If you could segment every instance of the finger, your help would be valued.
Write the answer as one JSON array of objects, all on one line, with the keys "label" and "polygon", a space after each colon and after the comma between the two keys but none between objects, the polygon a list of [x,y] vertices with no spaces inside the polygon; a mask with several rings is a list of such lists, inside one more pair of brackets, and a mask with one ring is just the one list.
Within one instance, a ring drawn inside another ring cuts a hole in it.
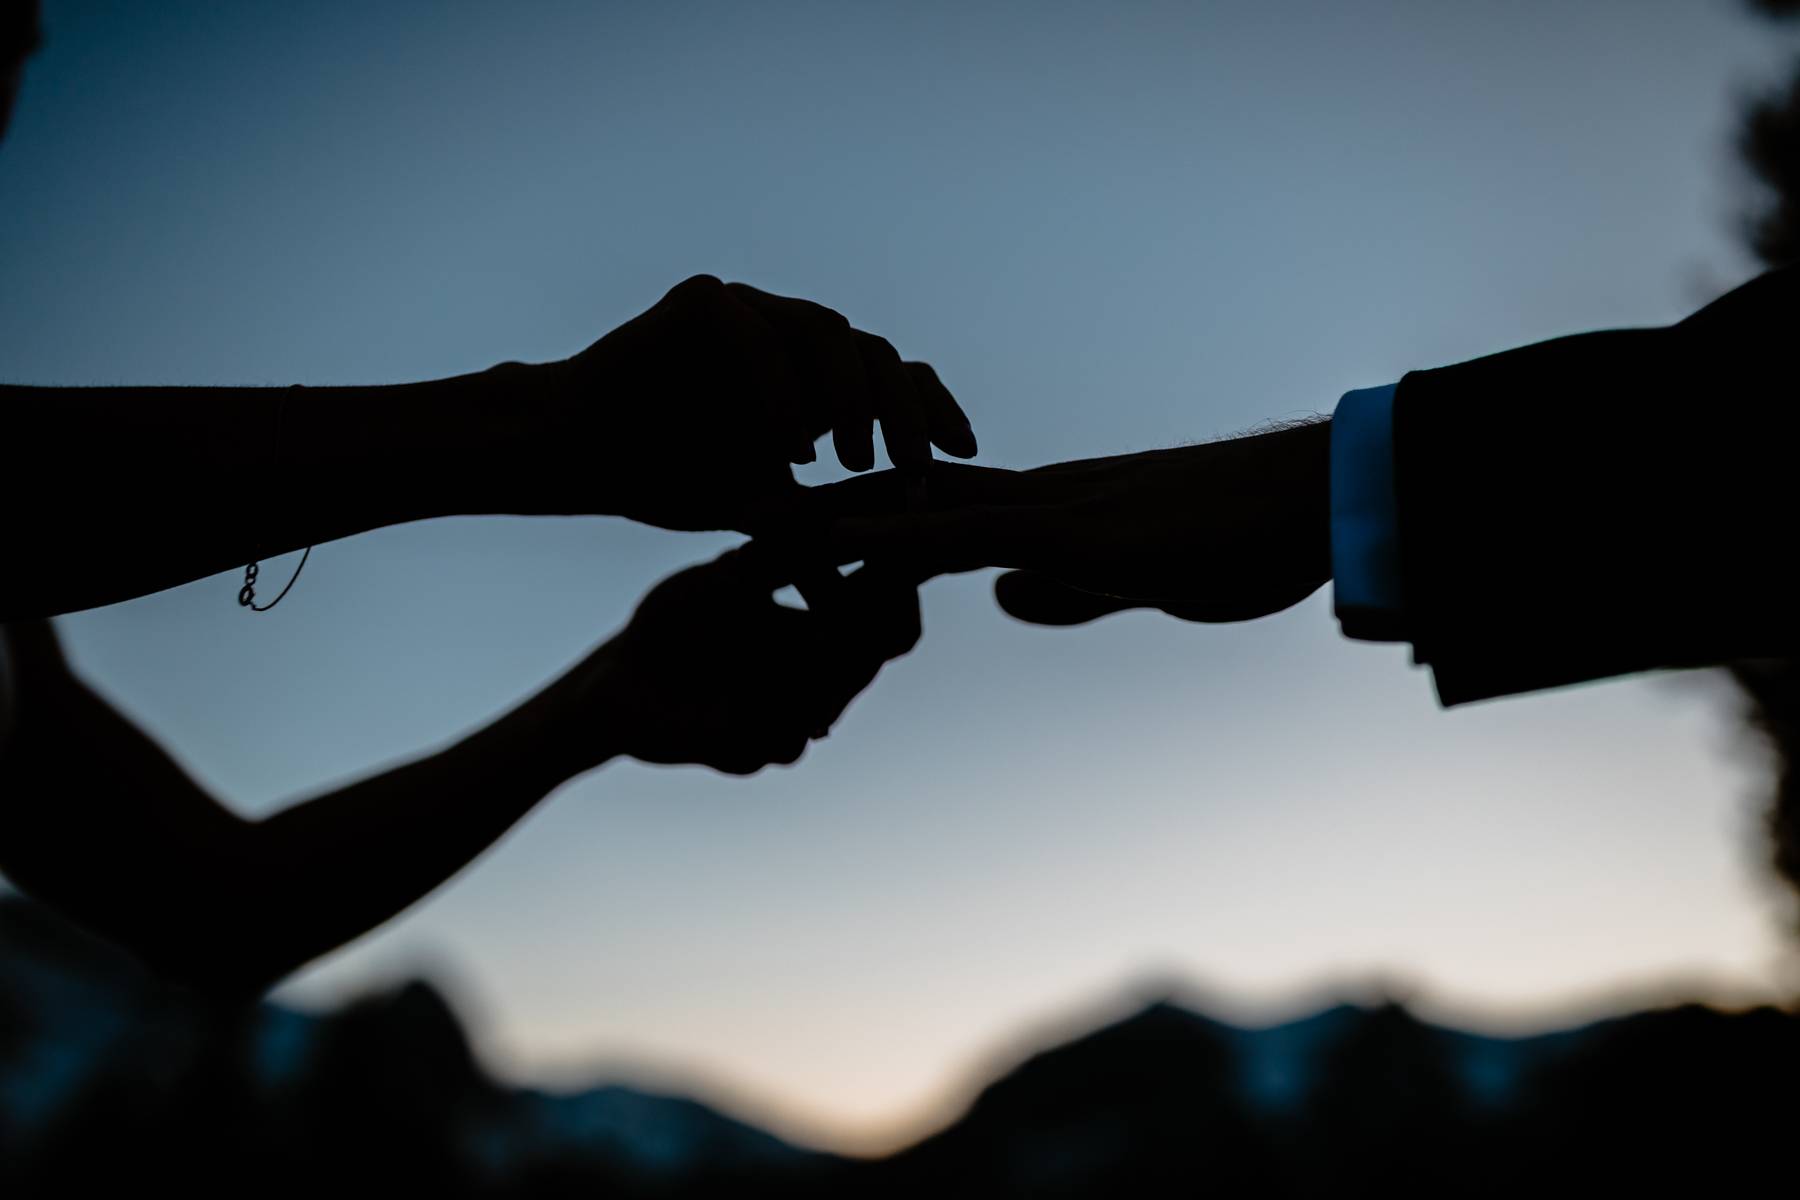
[{"label": "finger", "polygon": [[1092,593],[1036,571],[1011,571],[995,580],[995,599],[1006,613],[1025,622],[1050,626],[1074,626],[1122,611],[1151,608],[1183,620],[1199,623],[1226,623],[1255,619],[1284,609],[1304,599],[1321,585],[1310,581],[1271,591],[1198,600],[1129,598]]},{"label": "finger", "polygon": [[1308,581],[1246,595],[1238,595],[1203,601],[1158,601],[1153,606],[1170,615],[1188,621],[1203,623],[1228,623],[1255,619],[1278,612],[1300,602],[1324,585],[1319,582]]},{"label": "finger", "polygon": [[792,555],[777,543],[763,538],[726,551],[710,564],[734,584],[749,592],[765,598],[781,588],[790,585],[799,566]]},{"label": "finger", "polygon": [[736,569],[754,586],[771,592],[790,585],[798,590],[809,609],[823,609],[837,602],[844,580],[831,562],[825,548],[824,530],[809,522],[790,523],[762,535],[729,553],[735,555]]},{"label": "finger", "polygon": [[817,564],[798,571],[795,575],[794,586],[811,611],[823,611],[841,601],[845,579],[833,568],[825,564]]},{"label": "finger", "polygon": [[884,444],[894,467],[916,476],[926,471],[931,460],[930,445],[925,418],[920,406],[911,376],[890,343],[875,335],[857,331],[858,344],[873,400],[874,411],[881,424]]},{"label": "finger", "polygon": [[975,434],[966,415],[930,365],[923,362],[907,362],[902,364],[910,375],[931,442],[947,453],[963,458],[974,457],[978,451]]},{"label": "finger", "polygon": [[768,763],[759,756],[744,755],[740,754],[721,758],[705,764],[724,774],[741,777],[753,776]]},{"label": "finger", "polygon": [[956,510],[849,519],[835,523],[824,537],[830,560],[840,564],[861,561],[890,561],[920,578],[979,569],[987,566],[1028,567],[1039,565],[1038,547],[1045,535],[1044,516],[1035,509],[974,506]]},{"label": "finger", "polygon": [[808,736],[818,741],[828,737],[849,706],[873,681],[887,660],[878,656],[860,655],[852,659],[844,658],[840,649],[833,657],[820,659],[811,680],[812,692]]},{"label": "finger", "polygon": [[809,489],[794,481],[788,468],[783,466],[779,469],[786,474],[786,479],[774,476],[759,495],[742,503],[731,527],[735,531],[756,537],[775,536],[786,530],[818,525],[822,518],[815,516],[816,502],[808,499]]},{"label": "finger", "polygon": [[1032,571],[1010,571],[995,579],[995,597],[1001,609],[1018,620],[1048,626],[1072,626],[1086,623],[1114,613],[1140,606],[1139,602],[1096,594],[1063,583],[1050,576]]},{"label": "finger", "polygon": [[[1057,502],[1065,489],[1058,480],[1029,473],[933,460],[924,475],[924,508],[943,510],[979,504],[1002,506]],[[818,520],[827,521],[847,518],[892,515],[912,510],[917,480],[893,469],[808,488],[800,505]]]},{"label": "finger", "polygon": [[770,441],[781,450],[788,463],[808,463],[816,460],[805,391],[784,337],[760,311],[745,303],[731,284],[720,291],[727,323],[735,348],[749,366],[751,390],[759,404],[759,411],[772,426]]},{"label": "finger", "polygon": [[815,438],[842,425],[850,442],[854,442],[856,428],[861,428],[861,445],[867,449],[856,466],[844,458],[845,448],[857,448],[834,438],[840,459],[851,469],[864,470],[873,465],[872,428],[873,412],[854,332],[845,317],[830,308],[805,300],[771,294],[745,284],[735,283],[725,286],[742,303],[759,313],[782,339],[801,387],[810,437]]},{"label": "finger", "polygon": [[923,631],[918,590],[919,580],[899,564],[865,565],[843,580],[843,604],[833,616],[838,635],[860,640],[885,660],[901,656],[915,647]]},{"label": "finger", "polygon": [[908,511],[907,481],[896,470],[884,470],[807,488],[802,503],[804,510],[815,520],[826,523],[844,518],[889,515]]},{"label": "finger", "polygon": [[866,568],[846,580],[841,603],[820,618],[815,627],[815,651],[810,660],[818,736],[823,736],[848,705],[873,681],[885,663],[906,654],[916,645],[922,632],[917,588],[887,572]]},{"label": "finger", "polygon": [[855,383],[835,388],[831,395],[833,409],[831,420],[833,448],[842,466],[852,471],[861,472],[871,470],[875,462],[873,435],[875,415],[874,399],[865,373],[861,371],[860,355]]}]

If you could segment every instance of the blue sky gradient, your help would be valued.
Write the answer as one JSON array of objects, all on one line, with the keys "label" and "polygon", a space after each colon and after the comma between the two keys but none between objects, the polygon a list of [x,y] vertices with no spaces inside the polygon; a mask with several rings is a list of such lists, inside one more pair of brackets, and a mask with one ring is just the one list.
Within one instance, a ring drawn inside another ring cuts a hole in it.
[{"label": "blue sky gradient", "polygon": [[[333,384],[421,379],[570,354],[699,270],[822,301],[935,365],[975,419],[985,462],[1009,467],[1200,440],[1331,407],[1344,390],[1567,331],[1672,320],[1754,270],[1734,241],[1733,101],[1794,49],[1731,3],[845,4],[51,3],[0,165],[0,377],[28,383]],[[1390,979],[1434,1015],[1499,1029],[1540,1026],[1676,979],[1726,995],[1764,995],[1782,985],[1784,952],[1758,842],[1757,775],[1718,686],[1640,679],[1442,713],[1403,649],[1341,641],[1325,594],[1253,626],[1203,627],[1134,614],[1071,633],[1010,623],[975,575],[928,586],[925,637],[798,766],[751,780],[618,763],[567,787],[471,870],[402,918],[286,986],[304,1004],[423,969],[458,986],[491,1062],[517,1078],[578,1080],[600,1069],[691,1083],[792,1135],[849,1148],[878,1147],[942,1115],[986,1053],[1021,1027],[1148,980],[1185,981],[1233,1015],[1279,1015],[1329,987]],[[321,546],[292,597],[266,618],[240,612],[231,575],[62,621],[80,669],[239,810],[252,814],[442,742],[501,710],[616,628],[653,581],[729,541],[598,520],[452,519]],[[217,483],[221,503],[249,503],[285,483],[250,467]]]}]

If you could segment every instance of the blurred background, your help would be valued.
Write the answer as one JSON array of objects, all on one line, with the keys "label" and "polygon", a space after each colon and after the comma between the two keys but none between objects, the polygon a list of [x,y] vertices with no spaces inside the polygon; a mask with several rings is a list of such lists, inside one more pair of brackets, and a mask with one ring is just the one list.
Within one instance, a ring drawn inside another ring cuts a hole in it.
[{"label": "blurred background", "polygon": [[[17,384],[322,384],[401,382],[571,354],[697,271],[821,301],[934,365],[974,418],[986,464],[1014,467],[1226,436],[1265,420],[1329,411],[1345,390],[1569,331],[1671,321],[1760,270],[1743,224],[1758,189],[1738,150],[1746,105],[1786,77],[1800,33],[1733,1],[1029,4],[119,3],[50,1],[0,165],[0,373]],[[287,983],[274,999],[305,1014],[422,974],[453,994],[478,1059],[502,1082],[557,1090],[606,1079],[690,1094],[800,1145],[866,1155],[899,1148],[956,1116],[999,1058],[1166,995],[1240,1025],[1281,1024],[1335,999],[1401,999],[1423,1019],[1494,1037],[1560,1028],[1678,996],[1730,1006],[1788,999],[1796,981],[1786,897],[1768,863],[1769,760],[1723,675],[1639,678],[1443,713],[1404,648],[1340,640],[1326,592],[1272,620],[1221,628],[1128,614],[1076,632],[1027,628],[1000,615],[983,574],[929,585],[923,638],[801,763],[747,780],[619,763],[568,786],[476,865],[401,918]],[[618,627],[653,581],[727,543],[596,519],[450,519],[324,545],[278,612],[250,618],[229,575],[59,621],[78,669],[246,815],[442,743],[507,706]],[[218,491],[247,505],[285,483],[249,464]]]}]

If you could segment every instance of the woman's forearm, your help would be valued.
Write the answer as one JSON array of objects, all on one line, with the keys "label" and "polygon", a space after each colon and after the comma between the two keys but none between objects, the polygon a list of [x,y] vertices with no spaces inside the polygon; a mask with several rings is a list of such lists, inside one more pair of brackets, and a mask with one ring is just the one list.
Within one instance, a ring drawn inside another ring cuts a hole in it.
[{"label": "woman's forearm", "polygon": [[248,828],[245,861],[256,864],[255,878],[243,882],[253,917],[238,937],[249,960],[239,964],[252,984],[265,984],[384,923],[460,871],[566,779],[613,756],[612,749],[594,745],[578,764],[571,762],[541,709],[529,702],[445,750],[292,806]]},{"label": "woman's forearm", "polygon": [[245,821],[214,801],[158,744],[69,672],[47,622],[2,626],[20,702],[12,738],[0,756],[0,867],[16,885],[133,951],[158,970],[222,995],[247,995],[394,916],[460,870],[563,781],[614,756],[609,719],[571,725],[568,677],[446,749],[300,803],[263,821]]},{"label": "woman's forearm", "polygon": [[528,509],[522,498],[500,494],[499,478],[515,478],[542,408],[543,369],[510,362],[479,374],[393,386],[312,388],[80,388],[0,387],[0,411],[9,428],[0,469],[9,563],[0,581],[0,621],[83,609],[166,588],[263,558],[387,525],[435,516]]}]

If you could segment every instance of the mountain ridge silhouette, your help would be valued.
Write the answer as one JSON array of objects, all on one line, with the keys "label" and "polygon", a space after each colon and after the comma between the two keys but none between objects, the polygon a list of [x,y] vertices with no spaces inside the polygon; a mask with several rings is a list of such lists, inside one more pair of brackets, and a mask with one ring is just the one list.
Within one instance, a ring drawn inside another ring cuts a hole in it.
[{"label": "mountain ridge silhouette", "polygon": [[0,897],[0,1185],[9,1197],[54,1194],[157,1177],[182,1178],[190,1191],[317,1192],[352,1170],[369,1185],[451,1195],[916,1195],[923,1188],[979,1194],[1078,1196],[1211,1188],[1280,1196],[1377,1189],[1395,1193],[1516,1191],[1547,1173],[1656,1187],[1684,1174],[1716,1181],[1778,1166],[1800,1108],[1800,1018],[1768,1007],[1729,1014],[1694,1004],[1620,1016],[1550,1033],[1500,1038],[1424,1023],[1399,1003],[1331,1004],[1293,1020],[1247,1029],[1162,998],[1002,1066],[946,1126],[887,1157],[860,1160],[798,1146],[690,1097],[662,1095],[608,1081],[567,1093],[512,1087],[493,1079],[474,1052],[452,1003],[434,985],[416,980],[315,1015],[269,1003],[223,1012],[153,978],[116,952],[19,897]]}]

